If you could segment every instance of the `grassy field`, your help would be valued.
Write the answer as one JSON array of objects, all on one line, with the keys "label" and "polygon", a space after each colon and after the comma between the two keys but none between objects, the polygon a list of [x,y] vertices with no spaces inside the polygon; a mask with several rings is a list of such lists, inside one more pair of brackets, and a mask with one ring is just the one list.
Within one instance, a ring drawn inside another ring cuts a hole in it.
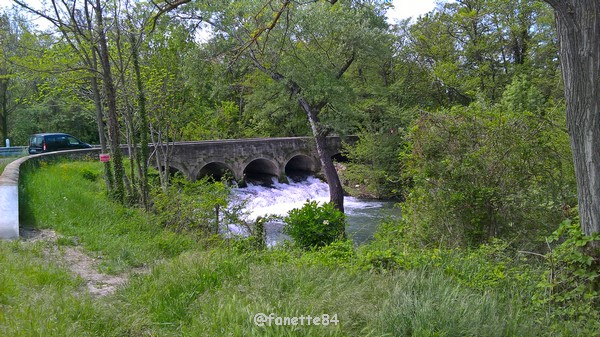
[{"label": "grassy field", "polygon": [[[21,186],[22,224],[31,228],[34,238],[40,233],[57,233],[52,239],[24,239],[0,244],[0,336],[532,336],[549,335],[544,318],[527,311],[518,301],[520,289],[501,293],[477,289],[457,280],[445,267],[428,267],[389,271],[368,270],[358,264],[358,253],[344,244],[326,250],[306,253],[287,247],[258,251],[246,248],[245,243],[172,232],[159,227],[153,217],[139,210],[119,206],[106,198],[100,176],[101,166],[96,163],[61,163],[40,168],[23,176]],[[81,273],[76,267],[86,261],[96,274],[118,276],[127,279],[116,291],[96,296],[88,290],[90,273]],[[254,316],[261,313],[275,317],[328,317],[338,322],[326,325],[316,324],[277,326],[274,318],[271,326],[256,326]],[[72,259],[75,251],[83,252],[88,258]]]}]

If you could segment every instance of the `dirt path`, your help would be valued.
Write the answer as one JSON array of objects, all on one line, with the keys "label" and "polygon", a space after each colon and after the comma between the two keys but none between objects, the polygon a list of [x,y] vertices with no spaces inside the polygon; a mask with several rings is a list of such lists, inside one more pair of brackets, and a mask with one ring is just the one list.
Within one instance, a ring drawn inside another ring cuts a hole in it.
[{"label": "dirt path", "polygon": [[80,247],[74,246],[58,246],[57,242],[58,236],[54,231],[47,229],[22,229],[20,231],[21,240],[26,243],[32,243],[41,242],[46,243],[44,250],[44,254],[56,261],[61,265],[69,269],[75,274],[79,276],[85,281],[88,291],[95,296],[105,296],[115,292],[118,287],[126,283],[128,279],[128,274],[115,275],[111,275],[100,273],[97,268],[98,264],[98,260],[86,255]]}]

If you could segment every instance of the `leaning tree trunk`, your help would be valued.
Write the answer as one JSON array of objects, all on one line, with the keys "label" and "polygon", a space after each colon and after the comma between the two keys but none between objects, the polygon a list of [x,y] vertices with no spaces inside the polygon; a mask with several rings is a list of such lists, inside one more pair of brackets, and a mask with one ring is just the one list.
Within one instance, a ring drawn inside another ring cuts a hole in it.
[{"label": "leaning tree trunk", "polygon": [[[266,67],[259,62],[251,48],[249,50],[251,59],[260,71],[269,75],[275,82],[284,82],[292,95],[297,97],[299,104],[306,114],[315,140],[317,152],[330,190],[330,201],[336,209],[344,213],[344,204],[343,189],[339,177],[327,148],[326,143],[326,137],[322,131],[318,115],[322,108],[325,106],[326,102],[322,102],[317,104],[311,104],[305,97],[301,95],[302,90],[296,82],[288,79],[281,74]],[[354,59],[354,55],[351,60],[342,68],[337,77],[342,76]]]},{"label": "leaning tree trunk", "polygon": [[560,49],[560,58],[565,90],[567,109],[567,121],[574,161],[577,184],[580,222],[584,233],[588,235],[600,232],[600,0],[544,0],[554,8],[555,12]]},{"label": "leaning tree trunk", "polygon": [[317,152],[330,190],[330,201],[338,211],[344,212],[344,201],[343,188],[336,170],[326,144],[326,137],[320,129],[320,122],[318,116],[318,114],[322,107],[322,105],[314,107],[303,97],[301,97],[297,100],[307,115],[312,132],[315,140]]}]

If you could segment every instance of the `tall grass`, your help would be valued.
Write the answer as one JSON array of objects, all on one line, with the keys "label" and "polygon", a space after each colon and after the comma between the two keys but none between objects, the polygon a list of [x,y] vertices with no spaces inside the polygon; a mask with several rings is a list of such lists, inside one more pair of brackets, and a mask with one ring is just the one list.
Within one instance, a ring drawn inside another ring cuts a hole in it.
[{"label": "tall grass", "polygon": [[[401,272],[393,275],[351,271],[346,269],[318,266],[307,267],[292,263],[278,264],[262,264],[250,257],[243,257],[231,251],[220,249],[216,251],[185,253],[167,263],[156,266],[151,274],[139,276],[118,294],[119,303],[129,314],[117,317],[120,326],[129,326],[134,335],[144,333],[161,336],[514,336],[539,336],[534,321],[515,308],[500,302],[492,296],[473,291],[453,283],[442,274],[419,271]],[[255,326],[253,316],[258,313],[271,314],[282,317],[319,316],[326,314],[337,318],[339,324],[283,326]]]},{"label": "tall grass", "polygon": [[[124,271],[141,264],[148,266],[149,273],[133,275],[127,284],[110,296],[94,298],[87,294],[82,281],[57,261],[48,261],[44,251],[46,243],[0,242],[0,336],[532,336],[549,335],[533,316],[505,300],[506,296],[470,288],[447,276],[443,268],[432,268],[378,272],[321,263],[322,256],[314,260],[307,254],[285,248],[241,253],[234,243],[213,244],[209,247],[199,244],[194,236],[169,232],[157,226],[151,216],[134,209],[128,209],[107,200],[100,182],[90,178],[90,172],[100,175],[101,166],[94,163],[65,163],[40,168],[26,174],[22,187],[22,203],[26,212],[25,221],[28,225],[54,229],[61,235],[81,244],[90,255],[103,257],[103,271]],[[282,317],[336,315],[338,325],[255,326],[252,318],[258,313],[271,314]]]}]

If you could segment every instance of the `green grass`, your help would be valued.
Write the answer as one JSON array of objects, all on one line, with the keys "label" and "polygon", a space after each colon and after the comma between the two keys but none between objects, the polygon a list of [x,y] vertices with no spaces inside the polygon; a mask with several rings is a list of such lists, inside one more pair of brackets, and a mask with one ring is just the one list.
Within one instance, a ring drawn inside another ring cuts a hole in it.
[{"label": "green grass", "polygon": [[3,173],[4,169],[8,164],[18,158],[10,157],[2,157],[4,158],[0,158],[0,175]]},{"label": "green grass", "polygon": [[99,315],[97,311],[98,307],[89,296],[81,296],[77,290],[82,284],[81,280],[71,275],[64,267],[60,267],[52,261],[48,261],[43,252],[42,244],[24,245],[19,242],[0,242],[0,314],[0,336],[66,336],[83,335],[79,332],[86,331],[95,334],[93,327],[87,326],[87,322],[95,320]]},{"label": "green grass", "polygon": [[[101,269],[106,272],[125,272],[134,267],[148,266],[148,273],[134,275],[126,285],[112,295],[94,298],[87,293],[82,280],[71,273],[67,267],[46,257],[46,243],[0,242],[0,336],[530,336],[551,335],[533,314],[527,312],[508,295],[472,288],[446,272],[443,266],[381,272],[362,270],[352,253],[344,254],[347,246],[342,244],[321,252],[306,253],[286,247],[260,252],[243,249],[243,243],[222,242],[209,245],[191,235],[173,233],[157,226],[152,217],[138,210],[125,208],[107,200],[100,180],[90,179],[89,171],[100,174],[101,166],[96,163],[63,163],[39,168],[24,175],[21,188],[21,204],[25,213],[22,222],[33,227],[54,229],[61,235],[57,250],[80,244],[91,256],[102,256]],[[256,313],[273,314],[278,316],[337,315],[340,324],[257,327],[252,321]],[[338,260],[327,262],[327,256],[335,256]]]},{"label": "green grass", "polygon": [[99,173],[100,167],[97,163],[83,162],[78,164],[62,163],[42,167],[39,171],[24,174],[20,188],[21,225],[39,228],[53,228],[64,236],[79,239],[85,249],[102,258],[103,271],[110,273],[118,273],[133,267],[140,267],[159,259],[171,257],[193,246],[195,242],[191,237],[165,231],[148,215],[139,209],[124,207],[106,199],[104,185],[100,178],[93,180],[89,179],[89,171]]},{"label": "green grass", "polygon": [[3,173],[4,169],[7,165],[13,161],[22,157],[26,155],[27,154],[24,154],[15,156],[0,157],[0,175]]}]

